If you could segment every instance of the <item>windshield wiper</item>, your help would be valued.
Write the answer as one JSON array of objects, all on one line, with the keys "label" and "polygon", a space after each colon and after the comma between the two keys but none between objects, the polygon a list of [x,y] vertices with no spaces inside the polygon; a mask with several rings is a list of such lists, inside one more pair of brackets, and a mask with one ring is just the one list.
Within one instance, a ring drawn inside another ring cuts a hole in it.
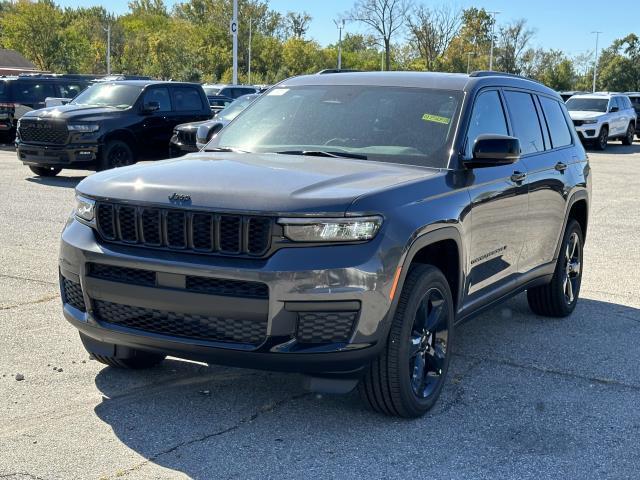
[{"label": "windshield wiper", "polygon": [[348,152],[338,151],[305,150],[288,150],[286,151],[279,151],[274,153],[280,154],[291,155],[318,156],[324,157],[339,158],[351,158],[356,159],[367,160],[368,157],[365,155],[352,153]]},{"label": "windshield wiper", "polygon": [[251,152],[244,150],[239,149],[230,147],[208,147],[210,148],[206,148],[202,151],[213,152],[224,152],[243,153],[251,153]]}]

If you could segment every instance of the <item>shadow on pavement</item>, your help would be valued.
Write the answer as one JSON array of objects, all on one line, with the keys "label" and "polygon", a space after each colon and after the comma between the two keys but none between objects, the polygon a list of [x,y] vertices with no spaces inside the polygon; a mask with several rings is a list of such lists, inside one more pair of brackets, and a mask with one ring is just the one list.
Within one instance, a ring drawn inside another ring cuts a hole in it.
[{"label": "shadow on pavement", "polygon": [[[602,393],[589,384],[592,380],[598,384],[599,368],[609,371],[624,362],[628,364],[636,354],[618,338],[619,331],[627,332],[640,326],[640,310],[622,305],[582,298],[574,315],[565,319],[546,319],[528,313],[525,296],[521,295],[471,322],[460,326],[454,346],[456,350],[447,384],[435,408],[423,419],[407,421],[381,416],[366,410],[355,392],[345,396],[321,396],[303,392],[298,375],[221,367],[169,359],[160,367],[146,371],[125,371],[104,367],[94,381],[104,397],[95,408],[96,415],[110,426],[119,440],[146,459],[138,465],[127,467],[134,471],[150,463],[181,472],[195,479],[243,477],[242,472],[265,473],[310,464],[324,472],[327,464],[341,464],[341,454],[349,455],[351,468],[357,468],[358,458],[350,455],[370,455],[367,444],[389,444],[383,462],[403,461],[403,444],[410,452],[417,433],[423,446],[430,442],[453,443],[443,450],[455,452],[455,436],[469,435],[473,424],[473,441],[469,440],[458,456],[446,454],[445,463],[453,464],[489,455],[496,437],[494,425],[513,425],[523,421],[518,413],[490,406],[504,403],[505,388],[512,400],[506,404],[521,408],[516,402],[531,403],[532,424],[555,424],[553,408],[544,409],[536,398],[543,398],[552,405],[555,397],[566,400],[568,384],[575,381],[582,401],[597,402]],[[579,421],[581,413],[572,411],[566,420],[572,442],[596,453],[597,446],[579,429],[573,431],[572,422]],[[549,440],[544,432],[530,441],[547,445]],[[614,414],[599,410],[605,421],[615,423]],[[602,383],[603,388],[618,388],[614,378],[612,384]],[[525,465],[532,460],[520,452]],[[603,365],[603,358],[610,359],[612,366]],[[515,442],[506,438],[500,442]]]},{"label": "shadow on pavement", "polygon": [[44,177],[36,176],[25,178],[28,182],[55,187],[74,188],[78,185],[77,184],[85,178],[84,176],[76,176],[68,177],[59,175],[54,177]]},{"label": "shadow on pavement", "polygon": [[624,145],[618,141],[609,141],[606,150],[602,151],[597,150],[591,146],[587,145],[585,147],[589,154],[633,154],[640,153],[640,140],[635,140],[633,144],[628,146]]}]

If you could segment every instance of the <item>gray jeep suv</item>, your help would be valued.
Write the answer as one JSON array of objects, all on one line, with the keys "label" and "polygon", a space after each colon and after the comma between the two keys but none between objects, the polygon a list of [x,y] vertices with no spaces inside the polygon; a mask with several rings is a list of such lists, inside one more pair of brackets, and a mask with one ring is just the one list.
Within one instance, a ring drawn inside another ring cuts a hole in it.
[{"label": "gray jeep suv", "polygon": [[442,389],[451,358],[455,325],[526,289],[531,310],[543,316],[567,316],[573,311],[579,295],[591,180],[589,163],[560,96],[542,85],[519,77],[495,74],[373,73],[306,75],[277,84],[214,137],[204,150],[175,160],[118,168],[88,177],[77,186],[77,205],[63,232],[59,263],[64,315],[79,331],[85,347],[101,362],[115,367],[142,368],[156,365],[168,355],[214,363],[303,373],[310,390],[340,393],[358,386],[366,403],[379,412],[407,417],[420,416],[434,404]]}]

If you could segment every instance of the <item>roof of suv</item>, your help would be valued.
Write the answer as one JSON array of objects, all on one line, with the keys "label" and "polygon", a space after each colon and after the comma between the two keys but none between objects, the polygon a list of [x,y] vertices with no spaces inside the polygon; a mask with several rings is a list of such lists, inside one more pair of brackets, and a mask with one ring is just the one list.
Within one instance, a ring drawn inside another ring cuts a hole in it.
[{"label": "roof of suv", "polygon": [[596,93],[592,93],[578,94],[573,96],[572,98],[580,98],[601,99],[609,99],[615,96],[625,96],[625,95],[618,93],[598,92],[594,92]]},{"label": "roof of suv", "polygon": [[280,87],[303,85],[329,85],[333,84],[348,85],[392,86],[403,87],[428,88],[466,91],[487,86],[521,87],[547,94],[559,98],[557,92],[533,80],[522,77],[494,72],[475,72],[470,75],[458,73],[424,72],[395,71],[391,72],[352,72],[330,73],[319,75],[307,75],[290,78],[280,83]]},{"label": "roof of suv", "polygon": [[190,82],[162,81],[163,80],[118,80],[116,81],[108,81],[102,83],[113,84],[130,85],[144,87],[150,85],[165,84],[177,86],[183,86],[187,85],[192,86],[202,86],[198,83]]}]

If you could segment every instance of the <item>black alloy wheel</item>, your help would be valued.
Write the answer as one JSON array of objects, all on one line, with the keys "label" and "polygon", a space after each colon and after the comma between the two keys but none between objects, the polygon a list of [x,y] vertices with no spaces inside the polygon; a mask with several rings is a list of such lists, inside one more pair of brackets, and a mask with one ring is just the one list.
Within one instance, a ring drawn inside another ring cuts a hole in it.
[{"label": "black alloy wheel", "polygon": [[607,146],[608,141],[608,137],[609,131],[607,126],[603,126],[601,129],[595,145],[598,150],[605,150]]},{"label": "black alloy wheel", "polygon": [[634,125],[630,123],[628,126],[625,137],[622,138],[622,144],[628,146],[633,144],[633,140],[635,135],[635,129]]},{"label": "black alloy wheel", "polygon": [[132,150],[124,141],[115,140],[107,143],[104,148],[101,156],[101,160],[99,166],[99,170],[105,170],[115,168],[123,167],[134,163],[134,158]]},{"label": "black alloy wheel", "polygon": [[443,273],[437,268],[430,265],[419,264],[410,267],[400,294],[385,348],[377,359],[373,360],[359,384],[359,390],[363,399],[373,410],[387,415],[411,418],[422,416],[435,405],[444,385],[451,357],[451,345],[454,321],[454,305],[449,284]]},{"label": "black alloy wheel", "polygon": [[42,177],[53,177],[60,173],[62,169],[57,167],[45,166],[29,166],[29,169],[35,174]]}]

